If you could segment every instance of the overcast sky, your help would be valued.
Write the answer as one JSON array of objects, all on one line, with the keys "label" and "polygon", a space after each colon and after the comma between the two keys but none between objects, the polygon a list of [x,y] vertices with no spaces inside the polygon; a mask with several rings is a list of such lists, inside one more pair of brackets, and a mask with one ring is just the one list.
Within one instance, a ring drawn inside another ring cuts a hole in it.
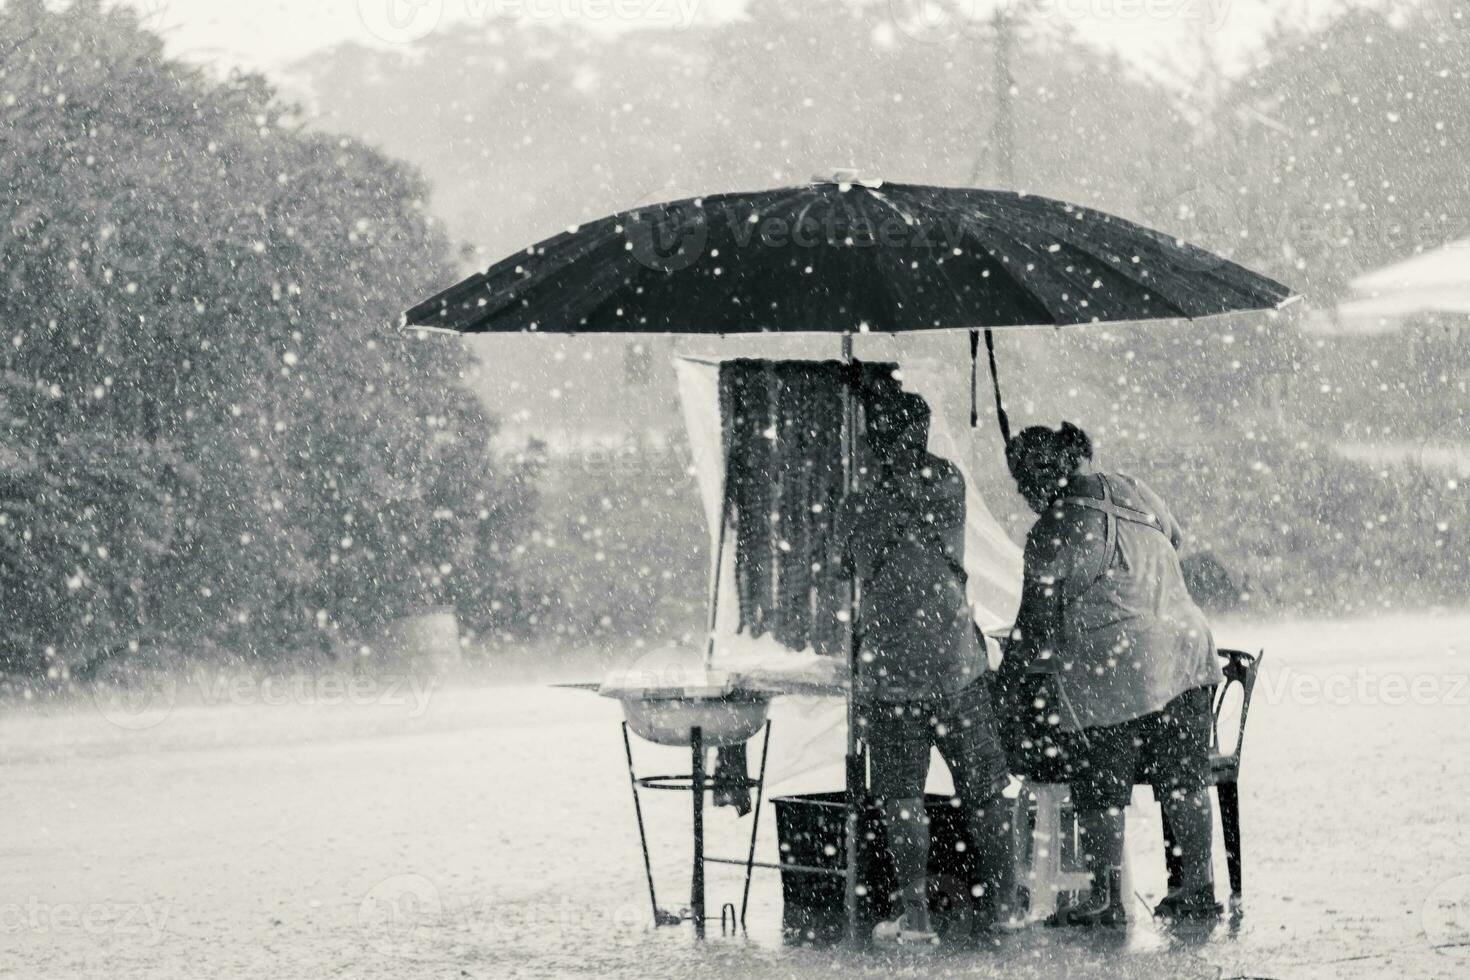
[{"label": "overcast sky", "polygon": [[[237,65],[268,70],[331,44],[349,42],[380,46],[410,41],[430,30],[450,30],[461,25],[517,16],[555,21],[575,21],[593,29],[618,30],[642,24],[675,28],[737,16],[745,0],[112,0],[138,9],[152,26],[167,36],[172,52],[224,68]],[[1316,17],[1345,5],[1348,0],[953,0],[956,6],[983,15],[1001,1],[1015,8],[1031,5],[1033,17],[1065,19],[1085,38],[1113,47],[1149,68],[1190,39],[1205,35],[1228,61],[1239,63],[1277,15]],[[942,41],[945,29],[924,21],[924,0],[869,0],[891,10],[894,29],[921,32]]]}]

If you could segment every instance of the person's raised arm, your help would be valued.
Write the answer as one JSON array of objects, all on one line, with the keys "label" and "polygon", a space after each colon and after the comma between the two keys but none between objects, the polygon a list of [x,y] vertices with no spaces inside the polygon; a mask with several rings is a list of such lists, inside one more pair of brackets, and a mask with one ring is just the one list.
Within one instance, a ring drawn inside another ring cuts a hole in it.
[{"label": "person's raised arm", "polygon": [[1181,526],[1174,516],[1166,501],[1150,487],[1140,481],[1135,481],[1149,509],[1159,517],[1164,531],[1169,538],[1173,547],[1177,551],[1181,548],[1184,536]]},{"label": "person's raised arm", "polygon": [[834,525],[834,560],[841,561],[841,567],[863,579],[869,578],[892,534],[891,526],[895,517],[892,506],[886,506],[882,494],[869,490],[850,493],[842,498]]},{"label": "person's raised arm", "polygon": [[963,565],[966,521],[966,492],[963,476],[957,467],[943,459],[935,458],[929,468],[908,478],[905,487],[905,492],[912,497],[913,519],[934,528],[947,553],[956,563]]},{"label": "person's raised arm", "polygon": [[1030,666],[1054,655],[1061,624],[1062,606],[1062,585],[1066,573],[1059,522],[1050,514],[1040,517],[1028,535],[1025,549],[1021,603],[1006,655],[1019,657]]}]

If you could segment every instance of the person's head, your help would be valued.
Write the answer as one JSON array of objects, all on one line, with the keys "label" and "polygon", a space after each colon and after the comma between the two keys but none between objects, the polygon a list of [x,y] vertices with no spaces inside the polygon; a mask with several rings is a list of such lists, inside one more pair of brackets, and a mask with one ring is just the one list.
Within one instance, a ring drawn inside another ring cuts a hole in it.
[{"label": "person's head", "polygon": [[1064,422],[1055,430],[1042,426],[1029,427],[1012,437],[1006,448],[1007,464],[1020,492],[1034,512],[1042,513],[1064,492],[1070,480],[1092,460],[1092,441],[1083,430],[1069,422]]},{"label": "person's head", "polygon": [[923,398],[913,393],[900,391],[868,400],[866,407],[868,444],[878,458],[887,464],[908,456],[917,456],[927,449],[931,411]]}]

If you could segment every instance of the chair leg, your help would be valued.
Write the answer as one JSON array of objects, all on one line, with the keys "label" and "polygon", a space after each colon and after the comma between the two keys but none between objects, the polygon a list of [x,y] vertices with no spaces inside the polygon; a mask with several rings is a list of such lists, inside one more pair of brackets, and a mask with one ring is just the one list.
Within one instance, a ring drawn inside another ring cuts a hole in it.
[{"label": "chair leg", "polygon": [[1217,783],[1216,789],[1221,818],[1232,896],[1242,895],[1242,862],[1238,786],[1235,781]]},{"label": "chair leg", "polygon": [[1168,887],[1170,891],[1180,888],[1183,882],[1182,855],[1177,853],[1177,843],[1168,816],[1166,808],[1161,804],[1160,809],[1166,865],[1168,872]]}]

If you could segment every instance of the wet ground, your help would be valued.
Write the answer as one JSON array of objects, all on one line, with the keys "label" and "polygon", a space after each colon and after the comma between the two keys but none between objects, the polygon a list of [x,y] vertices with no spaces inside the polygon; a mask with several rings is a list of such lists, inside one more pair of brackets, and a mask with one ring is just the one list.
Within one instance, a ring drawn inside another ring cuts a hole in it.
[{"label": "wet ground", "polygon": [[[1470,618],[1424,615],[1361,623],[1223,627],[1221,641],[1269,650],[1252,715],[1242,786],[1246,873],[1245,914],[1204,934],[1170,936],[1141,921],[1113,938],[1034,931],[1007,940],[999,951],[902,952],[885,956],[786,948],[780,942],[780,887],[773,873],[757,874],[748,935],[694,944],[685,928],[652,931],[615,705],[581,692],[532,687],[364,686],[321,675],[266,689],[247,679],[185,683],[155,704],[0,709],[0,977],[259,977],[764,976],[906,975],[1164,977],[1458,977],[1470,975]],[[645,799],[663,905],[677,908],[687,885],[687,798],[653,793]],[[783,790],[836,787],[839,773],[795,764],[812,729],[793,704],[778,711],[772,753]],[[1158,895],[1162,875],[1153,822],[1145,818],[1132,835],[1136,885],[1145,899]],[[741,854],[750,822],[722,810],[709,817],[712,853]],[[644,770],[677,771],[688,763],[677,751],[635,745]],[[711,870],[710,902],[739,901],[739,870]],[[776,855],[768,807],[759,844],[764,860]]]}]

